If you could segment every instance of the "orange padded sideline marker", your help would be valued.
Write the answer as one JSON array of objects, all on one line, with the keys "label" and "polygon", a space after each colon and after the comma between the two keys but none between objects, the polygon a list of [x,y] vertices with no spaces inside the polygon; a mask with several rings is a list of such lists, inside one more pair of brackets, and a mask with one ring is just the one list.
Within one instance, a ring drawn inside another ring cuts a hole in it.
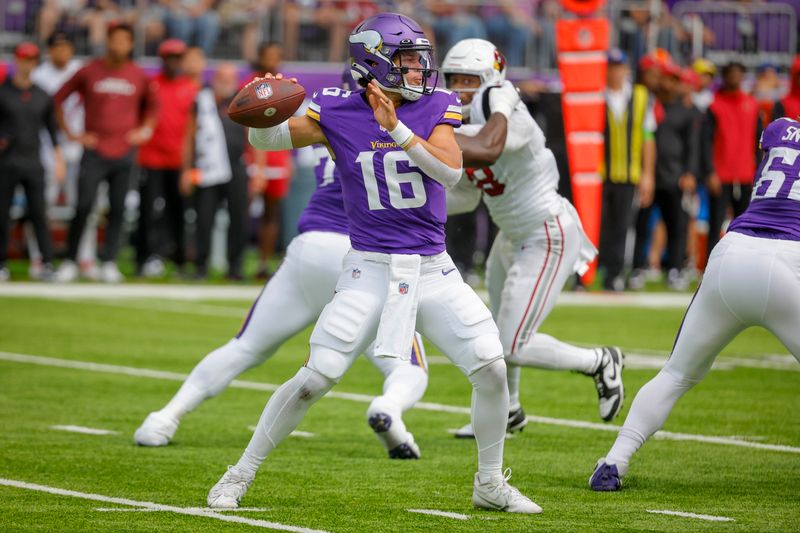
[{"label": "orange padded sideline marker", "polygon": [[[605,96],[609,24],[606,18],[578,18],[558,21],[556,25],[558,63],[563,88],[562,97],[562,108],[574,204],[588,237],[598,247],[599,241],[602,200],[602,182],[600,171],[603,161],[603,133],[605,125]],[[603,0],[562,0],[562,6],[580,15],[592,14],[603,5]],[[596,270],[596,260],[582,279],[587,284],[592,283]]]}]

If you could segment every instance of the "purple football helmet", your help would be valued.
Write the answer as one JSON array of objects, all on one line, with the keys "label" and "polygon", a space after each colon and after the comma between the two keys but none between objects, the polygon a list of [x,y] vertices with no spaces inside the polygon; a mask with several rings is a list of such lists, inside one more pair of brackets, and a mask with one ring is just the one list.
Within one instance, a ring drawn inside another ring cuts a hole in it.
[{"label": "purple football helmet", "polygon": [[[408,17],[395,13],[381,13],[365,20],[352,31],[349,38],[350,65],[352,76],[362,87],[374,78],[382,89],[399,93],[407,100],[417,100],[423,95],[432,93],[438,79],[438,73],[434,64],[431,45],[419,25]],[[411,85],[406,82],[406,75],[411,71],[420,71],[422,75],[422,85]],[[404,52],[417,53],[414,61],[403,66],[403,57],[409,57]]]}]

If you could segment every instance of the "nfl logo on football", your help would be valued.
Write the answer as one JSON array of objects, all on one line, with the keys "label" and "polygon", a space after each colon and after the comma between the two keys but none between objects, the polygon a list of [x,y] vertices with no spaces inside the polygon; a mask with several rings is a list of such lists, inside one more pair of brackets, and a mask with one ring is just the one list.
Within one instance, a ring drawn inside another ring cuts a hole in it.
[{"label": "nfl logo on football", "polygon": [[399,282],[399,293],[402,294],[407,294],[409,289],[409,285],[405,282],[401,282],[400,284]]},{"label": "nfl logo on football", "polygon": [[268,99],[272,96],[273,92],[272,88],[271,88],[270,84],[266,83],[262,83],[257,86],[255,90],[256,95],[258,99],[264,100]]}]

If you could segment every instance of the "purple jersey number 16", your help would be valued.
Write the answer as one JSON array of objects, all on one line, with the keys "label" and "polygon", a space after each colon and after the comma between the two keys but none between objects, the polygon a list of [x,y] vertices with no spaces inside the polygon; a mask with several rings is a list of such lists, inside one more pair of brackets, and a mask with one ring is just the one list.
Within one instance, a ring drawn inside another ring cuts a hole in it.
[{"label": "purple jersey number 16", "polygon": [[779,198],[800,201],[800,161],[798,157],[800,150],[784,147],[775,147],[770,149],[767,159],[761,167],[762,171],[755,185],[753,192],[753,199]]}]

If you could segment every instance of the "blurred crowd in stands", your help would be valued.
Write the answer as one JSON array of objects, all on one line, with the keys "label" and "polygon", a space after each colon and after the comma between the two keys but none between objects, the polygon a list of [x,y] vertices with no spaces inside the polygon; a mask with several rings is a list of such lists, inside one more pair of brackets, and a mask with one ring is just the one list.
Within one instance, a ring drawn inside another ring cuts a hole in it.
[{"label": "blurred crowd in stands", "polygon": [[[137,29],[137,55],[154,55],[160,41],[176,37],[190,45],[200,47],[208,57],[254,61],[258,42],[275,39],[283,43],[287,60],[340,62],[345,59],[346,34],[361,20],[379,11],[393,11],[413,16],[433,39],[438,49],[443,50],[464,37],[485,38],[497,44],[511,66],[523,66],[540,70],[556,68],[555,22],[565,14],[559,0],[138,0],[6,0],[9,6],[2,24],[4,31],[27,33],[43,45],[54,31],[64,31],[76,37],[75,44],[79,54],[96,54],[103,51],[106,27],[110,21],[123,20]],[[738,2],[746,7],[758,4],[765,8],[722,11],[713,7],[714,2],[636,1],[611,0],[607,14],[614,27],[613,44],[623,50],[634,64],[649,50],[657,47],[667,50],[678,63],[685,64],[705,49],[744,52],[780,52],[797,31],[796,14],[791,22],[781,10],[800,9],[800,0],[776,2]]]},{"label": "blurred crowd in stands", "polygon": [[242,57],[251,61],[255,59],[257,44],[263,39],[279,40],[284,44],[286,60],[313,60],[337,62],[345,60],[346,36],[359,21],[380,11],[393,11],[413,16],[435,40],[440,50],[467,36],[487,38],[501,45],[511,65],[521,66],[530,54],[529,67],[546,68],[555,65],[554,22],[560,14],[560,3],[556,0],[498,0],[487,2],[443,0],[159,0],[35,0],[25,4],[41,4],[25,22],[40,43],[45,43],[54,31],[64,31],[80,37],[76,42],[79,53],[96,54],[103,50],[106,26],[110,21],[123,20],[140,31],[145,55],[154,55],[159,42],[167,38],[177,38],[200,48],[210,57]]},{"label": "blurred crowd in stands", "polygon": [[[252,274],[267,279],[273,255],[291,235],[296,214],[309,194],[318,157],[311,151],[260,154],[247,147],[244,129],[226,118],[227,103],[251,75],[279,71],[284,60],[312,59],[342,64],[347,34],[359,20],[381,10],[401,11],[422,22],[434,37],[440,58],[459,39],[479,36],[494,41],[513,65],[525,67],[517,81],[526,103],[544,130],[560,165],[562,194],[571,195],[558,92],[532,78],[555,65],[554,23],[562,13],[556,0],[475,2],[404,0],[367,1],[309,0],[173,0],[169,1],[43,0],[27,40],[16,45],[0,93],[0,280],[8,279],[7,258],[29,257],[32,278],[61,281],[83,278],[122,281],[118,259],[129,241],[134,251],[128,275],[162,278],[167,271],[203,280],[216,264],[234,281]],[[670,288],[684,290],[703,268],[707,254],[731,218],[746,208],[757,164],[759,131],[777,116],[800,116],[800,61],[751,65],[734,55],[718,64],[694,55],[684,25],[671,15],[666,4],[655,20],[652,11],[629,8],[619,11],[613,48],[609,54],[602,224],[600,242],[600,282],[606,290],[641,289],[648,279],[663,278]],[[456,216],[448,224],[448,248],[467,279],[477,279],[495,231],[481,208],[475,214]],[[146,54],[158,57],[157,71],[147,73],[130,57],[139,41]],[[248,273],[243,259],[250,243],[258,249],[257,267]],[[236,64],[224,60],[228,32],[234,36]],[[713,43],[714,31],[704,27],[701,38]]]}]

